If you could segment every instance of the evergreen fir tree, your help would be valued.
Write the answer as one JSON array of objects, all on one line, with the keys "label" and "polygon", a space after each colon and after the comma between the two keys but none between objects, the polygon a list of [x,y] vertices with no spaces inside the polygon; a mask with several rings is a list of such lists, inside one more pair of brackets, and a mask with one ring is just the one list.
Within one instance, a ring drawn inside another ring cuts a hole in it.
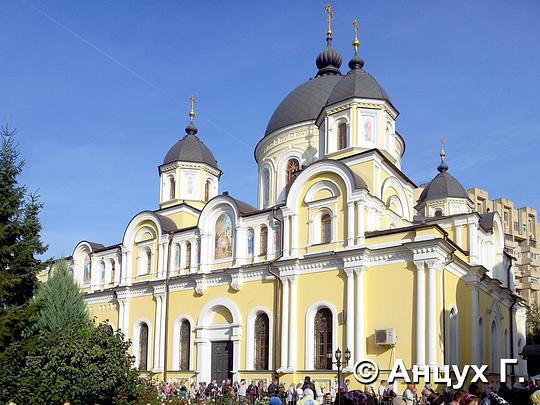
[{"label": "evergreen fir tree", "polygon": [[36,195],[28,195],[26,188],[18,183],[18,178],[22,171],[23,163],[20,159],[14,139],[15,131],[6,126],[0,129],[2,141],[0,152],[0,353],[12,342],[21,339],[24,331],[32,320],[38,308],[28,303],[35,293],[38,284],[37,275],[47,265],[35,256],[45,253],[46,249],[40,238],[41,226],[38,216],[42,206]]},{"label": "evergreen fir tree", "polygon": [[46,252],[46,246],[42,244],[40,237],[41,227],[38,216],[42,206],[36,195],[28,195],[25,187],[18,184],[17,178],[21,174],[24,163],[19,157],[19,153],[13,138],[16,132],[5,125],[1,130],[2,138],[2,146],[0,152],[0,308],[5,308],[21,306],[28,302],[35,292],[38,283],[37,274],[45,268],[45,264],[35,256]]},{"label": "evergreen fir tree", "polygon": [[36,301],[39,307],[37,319],[37,326],[42,331],[55,332],[64,328],[69,327],[82,328],[90,326],[91,324],[82,293],[74,279],[72,271],[68,264],[65,260],[61,259],[55,265],[51,278],[39,288],[36,297]]}]

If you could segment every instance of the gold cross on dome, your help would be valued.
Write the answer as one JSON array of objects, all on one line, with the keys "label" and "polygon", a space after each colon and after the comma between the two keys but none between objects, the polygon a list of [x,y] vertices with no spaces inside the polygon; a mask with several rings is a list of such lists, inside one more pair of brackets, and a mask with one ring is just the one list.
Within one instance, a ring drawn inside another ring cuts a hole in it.
[{"label": "gold cross on dome", "polygon": [[330,36],[331,36],[332,33],[331,28],[331,21],[334,17],[334,14],[331,6],[329,3],[324,6],[326,13],[327,11],[328,24],[328,28],[327,35]]},{"label": "gold cross on dome", "polygon": [[440,143],[441,141],[441,150],[440,155],[441,159],[444,159],[446,155],[444,148],[445,146],[445,142],[444,138],[441,138]]},{"label": "gold cross on dome", "polygon": [[191,103],[191,109],[189,113],[190,120],[193,120],[195,116],[195,112],[194,108],[195,102],[195,98],[193,95],[189,97],[189,99]]},{"label": "gold cross on dome", "polygon": [[356,53],[358,50],[359,45],[358,34],[358,27],[359,27],[357,18],[355,17],[353,21],[354,33],[353,47]]}]

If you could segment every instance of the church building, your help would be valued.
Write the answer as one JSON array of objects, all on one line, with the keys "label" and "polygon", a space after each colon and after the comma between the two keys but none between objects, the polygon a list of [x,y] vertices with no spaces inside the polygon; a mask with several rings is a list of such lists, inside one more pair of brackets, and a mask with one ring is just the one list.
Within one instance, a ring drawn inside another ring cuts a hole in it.
[{"label": "church building", "polygon": [[[159,207],[138,213],[127,223],[121,242],[112,246],[82,240],[75,248],[71,259],[75,276],[83,291],[91,315],[98,322],[106,320],[131,340],[135,368],[160,378],[205,381],[225,378],[270,381],[275,375],[288,385],[308,375],[316,382],[330,386],[336,379],[335,351],[339,349],[349,357],[345,372],[354,387],[353,364],[365,358],[378,364],[384,379],[396,358],[408,365],[487,364],[489,372],[498,374],[500,358],[518,358],[525,341],[525,307],[515,292],[512,259],[504,253],[504,228],[497,212],[478,213],[463,186],[452,175],[443,150],[432,180],[415,200],[416,184],[400,169],[406,141],[397,130],[398,109],[384,88],[365,70],[356,33],[347,66],[342,66],[342,55],[333,47],[330,12],[326,45],[315,60],[316,69],[277,106],[255,148],[258,175],[256,208],[218,190],[222,172],[215,155],[198,137],[193,99],[186,134],[167,151],[159,168]],[[525,376],[526,366],[522,359],[512,372]]]}]

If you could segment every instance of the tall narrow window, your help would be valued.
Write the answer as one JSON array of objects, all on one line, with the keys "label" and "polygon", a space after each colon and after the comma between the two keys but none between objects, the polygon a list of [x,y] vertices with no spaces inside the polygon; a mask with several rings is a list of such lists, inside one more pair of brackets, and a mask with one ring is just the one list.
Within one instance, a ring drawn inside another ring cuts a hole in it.
[{"label": "tall narrow window", "polygon": [[270,180],[268,168],[263,171],[262,182],[263,203],[263,208],[264,208],[268,207],[269,203],[270,193]]},{"label": "tall narrow window", "polygon": [[86,257],[84,261],[83,268],[83,279],[85,283],[89,283],[91,280],[91,266],[90,261],[88,257]]},{"label": "tall narrow window", "polygon": [[181,245],[177,243],[176,245],[175,243],[175,252],[174,267],[176,271],[180,270],[181,264]]},{"label": "tall narrow window", "polygon": [[254,230],[251,228],[249,228],[247,232],[247,253],[248,257],[252,257],[254,254]]},{"label": "tall narrow window", "polygon": [[114,283],[116,278],[116,263],[114,259],[112,259],[110,260],[111,270],[111,283]]},{"label": "tall narrow window", "polygon": [[268,359],[269,337],[269,319],[267,313],[261,312],[256,316],[255,323],[255,361],[254,366],[255,370],[268,370]]},{"label": "tall narrow window", "polygon": [[139,336],[139,370],[146,371],[148,366],[147,362],[148,356],[148,337],[149,333],[148,326],[145,322],[140,325]]},{"label": "tall narrow window", "polygon": [[338,150],[344,149],[348,147],[347,140],[347,124],[345,123],[340,123],[338,126]]},{"label": "tall narrow window", "polygon": [[205,185],[205,201],[209,201],[211,197],[211,190],[212,184],[210,179],[207,179]]},{"label": "tall narrow window", "polygon": [[179,363],[180,370],[184,371],[189,370],[190,354],[190,340],[191,330],[190,325],[188,320],[184,319],[181,324],[180,329],[180,365]]},{"label": "tall narrow window", "polygon": [[265,255],[267,254],[268,236],[268,230],[266,226],[263,226],[260,231],[260,255]]},{"label": "tall narrow window", "polygon": [[459,362],[458,349],[458,338],[459,340],[458,331],[458,315],[456,309],[452,308],[450,312],[449,319],[449,357],[448,355],[449,364],[458,366]]},{"label": "tall narrow window", "polygon": [[191,266],[191,244],[192,243],[188,242],[186,244],[186,268],[190,268]]},{"label": "tall narrow window", "polygon": [[315,334],[314,338],[315,346],[315,369],[319,369],[324,370],[331,369],[332,354],[332,312],[327,308],[322,308],[317,311],[314,322],[315,323],[314,328]]},{"label": "tall narrow window", "polygon": [[330,243],[332,239],[332,222],[331,215],[327,213],[321,216],[321,243]]},{"label": "tall narrow window", "polygon": [[170,200],[175,199],[176,184],[173,176],[170,176],[169,179],[169,184]]},{"label": "tall narrow window", "polygon": [[286,168],[286,185],[289,185],[292,181],[295,173],[300,170],[300,166],[299,162],[296,158],[292,158],[288,160]]},{"label": "tall narrow window", "polygon": [[105,282],[105,270],[106,268],[105,263],[106,262],[102,261],[100,263],[100,283],[104,284]]},{"label": "tall narrow window", "polygon": [[152,254],[150,249],[146,249],[145,253],[146,265],[146,273],[149,274],[151,273],[152,265]]}]

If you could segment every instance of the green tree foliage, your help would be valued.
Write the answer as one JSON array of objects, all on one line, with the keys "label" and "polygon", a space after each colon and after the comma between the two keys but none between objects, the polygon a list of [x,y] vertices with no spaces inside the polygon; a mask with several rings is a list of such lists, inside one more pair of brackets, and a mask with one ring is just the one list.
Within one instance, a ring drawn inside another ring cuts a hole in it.
[{"label": "green tree foliage", "polygon": [[18,183],[18,178],[21,174],[24,163],[20,159],[14,139],[15,131],[5,126],[0,129],[2,141],[0,152],[0,353],[12,342],[22,338],[24,331],[36,313],[37,308],[29,303],[35,292],[38,284],[37,274],[47,266],[37,256],[44,253],[46,249],[40,238],[41,226],[38,216],[42,207],[36,195],[27,193],[26,188]]},{"label": "green tree foliage", "polygon": [[[28,350],[19,343],[10,348],[10,359],[0,357],[0,373],[1,401],[12,401],[16,403],[47,404],[63,404],[66,400],[73,404],[129,404],[142,394],[143,389],[137,371],[132,368],[130,358],[127,353],[130,343],[125,341],[121,333],[115,333],[110,325],[103,323],[96,327],[80,328],[72,326],[57,330],[52,333],[41,333],[31,345],[32,349]],[[26,354],[21,356],[15,352],[26,350]]]},{"label": "green tree foliage", "polygon": [[55,332],[69,325],[74,327],[85,328],[89,327],[91,324],[82,293],[74,279],[71,269],[66,261],[62,259],[55,264],[51,278],[38,291],[36,298],[36,302],[40,308],[37,317],[37,326],[41,331]]}]

